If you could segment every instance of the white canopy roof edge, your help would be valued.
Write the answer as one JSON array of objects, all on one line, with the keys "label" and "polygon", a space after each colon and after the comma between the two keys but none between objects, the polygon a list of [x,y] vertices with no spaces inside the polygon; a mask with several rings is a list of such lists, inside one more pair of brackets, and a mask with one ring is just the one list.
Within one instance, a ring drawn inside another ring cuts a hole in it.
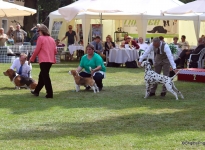
[{"label": "white canopy roof edge", "polygon": [[174,15],[172,14],[177,14],[184,15],[182,14],[191,15],[196,15],[198,20],[199,21],[194,21],[194,25],[197,39],[199,38],[200,30],[200,26],[201,20],[205,20],[205,6],[204,8],[205,4],[205,0],[195,0],[197,1],[190,2],[186,4],[179,6],[169,9],[168,8],[165,12],[164,10],[164,14],[169,14]]},{"label": "white canopy roof edge", "polygon": [[[196,33],[198,30],[198,22],[199,18],[198,16],[194,14],[190,15],[163,15],[162,13],[163,11],[159,11],[160,9],[163,5],[167,5],[164,7],[166,8],[168,7],[167,4],[169,4],[172,6],[168,6],[171,7],[178,6],[184,4],[177,0],[159,0],[162,5],[157,5],[161,7],[160,8],[157,8],[153,6],[149,6],[150,8],[154,7],[153,11],[152,11],[149,9],[148,11],[144,10],[140,10],[145,12],[141,13],[130,13],[126,12],[108,13],[103,13],[103,19],[108,20],[135,20],[137,21],[138,35],[144,38],[145,38],[146,35],[147,23],[149,19],[160,19],[165,20],[163,19],[182,20],[192,20],[194,21],[195,29]],[[91,19],[99,19],[99,13],[89,12],[81,12],[74,18],[78,19],[82,19],[83,25],[83,37],[85,37],[83,42],[87,44],[88,40],[87,38],[89,33],[90,27],[90,23]],[[55,15],[54,12],[50,13],[50,18],[62,17],[63,18],[60,14],[55,11]],[[151,3],[152,5],[153,1],[152,0],[139,0],[139,2],[141,1],[144,3],[146,2],[146,4]],[[163,8],[161,9],[161,10],[165,9]],[[127,4],[129,4],[128,1]],[[144,6],[142,5],[141,5],[142,7]],[[147,4],[146,7],[148,7]]]}]

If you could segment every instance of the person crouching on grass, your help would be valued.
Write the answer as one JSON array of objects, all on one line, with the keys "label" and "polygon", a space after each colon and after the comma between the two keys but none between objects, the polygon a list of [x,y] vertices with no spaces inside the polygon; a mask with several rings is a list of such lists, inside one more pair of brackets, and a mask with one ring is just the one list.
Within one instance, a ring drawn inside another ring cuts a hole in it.
[{"label": "person crouching on grass", "polygon": [[[93,76],[93,78],[95,81],[99,89],[99,91],[101,91],[103,87],[102,79],[106,78],[105,77],[106,67],[104,65],[103,58],[102,60],[101,56],[94,52],[94,46],[92,45],[88,45],[86,48],[87,54],[84,55],[81,59],[79,67],[75,70],[78,72],[81,77],[89,77]],[[89,90],[90,88],[91,87],[86,87],[86,90]],[[85,71],[80,72],[83,68]],[[91,72],[89,68],[90,67],[92,68]]]}]

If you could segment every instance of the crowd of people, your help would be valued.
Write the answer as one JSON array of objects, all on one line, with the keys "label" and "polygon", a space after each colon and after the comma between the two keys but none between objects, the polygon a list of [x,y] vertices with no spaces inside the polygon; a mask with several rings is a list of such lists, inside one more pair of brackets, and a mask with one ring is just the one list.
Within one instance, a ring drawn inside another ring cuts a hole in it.
[{"label": "crowd of people", "polygon": [[[30,63],[34,61],[37,55],[39,59],[40,72],[39,74],[38,85],[35,91],[30,92],[37,97],[42,89],[44,85],[47,93],[46,98],[53,98],[53,91],[51,81],[49,75],[50,68],[53,66],[51,65],[57,62],[55,56],[57,52],[57,47],[63,47],[66,45],[61,42],[67,38],[68,38],[68,45],[74,44],[75,41],[77,41],[76,33],[72,30],[72,26],[69,26],[69,31],[65,33],[65,37],[61,40],[57,39],[55,40],[51,37],[47,27],[42,24],[38,26],[36,31],[34,32],[38,34],[36,41],[36,48],[34,52],[29,61],[26,61],[28,55],[22,54],[12,63],[11,69],[16,69],[17,73],[24,76],[29,77],[32,67]],[[122,41],[120,46],[123,47],[129,46],[130,48],[134,47],[137,51],[138,49],[144,50],[144,53],[140,57],[138,61],[138,65],[141,65],[142,60],[146,59],[150,52],[154,51],[155,55],[155,59],[154,68],[156,72],[160,74],[162,70],[164,75],[169,76],[170,70],[170,66],[175,73],[178,67],[183,68],[185,63],[185,60],[189,58],[190,54],[196,54],[200,52],[205,46],[205,36],[200,37],[198,41],[198,46],[194,50],[190,49],[190,45],[186,40],[186,36],[184,35],[181,36],[181,41],[178,42],[178,37],[173,37],[173,44],[177,47],[181,47],[182,51],[177,59],[175,61],[169,46],[164,40],[164,37],[160,36],[160,37],[153,38],[150,45],[146,44],[143,38],[139,36],[138,41],[133,40],[129,35],[124,35],[124,41]],[[86,54],[81,58],[79,66],[76,69],[80,76],[84,77],[88,77],[92,76],[98,87],[102,91],[103,85],[102,81],[105,77],[106,68],[103,61],[104,55],[109,54],[109,51],[113,48],[117,46],[110,35],[108,35],[104,44],[104,47],[100,37],[96,35],[95,39],[86,46]],[[19,35],[25,35],[25,32],[20,29],[20,26],[17,25],[16,30],[10,32],[10,36],[15,38],[15,42],[17,45],[21,43],[24,38]],[[154,96],[157,86],[156,84],[151,90],[150,96]],[[166,96],[166,89],[163,85],[161,96]],[[194,66],[198,59],[197,57],[193,57],[192,64]],[[0,28],[0,34],[5,33]],[[85,89],[89,90],[90,86]],[[92,70],[89,70],[91,66]]]}]

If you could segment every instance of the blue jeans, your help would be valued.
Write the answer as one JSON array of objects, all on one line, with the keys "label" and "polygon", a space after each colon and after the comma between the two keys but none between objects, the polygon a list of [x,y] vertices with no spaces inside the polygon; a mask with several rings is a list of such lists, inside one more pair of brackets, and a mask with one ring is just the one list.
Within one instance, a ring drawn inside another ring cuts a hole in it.
[{"label": "blue jeans", "polygon": [[[93,78],[95,81],[98,87],[98,88],[102,88],[103,87],[102,80],[104,77],[105,76],[100,73],[95,73],[95,76],[94,74]],[[91,74],[85,72],[81,72],[78,74],[82,77],[91,77]]]}]

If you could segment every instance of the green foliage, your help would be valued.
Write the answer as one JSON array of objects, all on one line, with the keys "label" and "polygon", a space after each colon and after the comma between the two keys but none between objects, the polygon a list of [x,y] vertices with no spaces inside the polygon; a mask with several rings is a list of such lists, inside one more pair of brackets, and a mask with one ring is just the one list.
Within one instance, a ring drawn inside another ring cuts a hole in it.
[{"label": "green foliage", "polygon": [[170,51],[171,49],[172,54],[176,54],[177,53],[177,49],[175,45],[172,43],[170,43],[169,45]]},{"label": "green foliage", "polygon": [[58,0],[38,0],[38,6],[40,6],[41,10],[48,12],[53,12],[51,11],[57,10],[60,4],[60,1]]}]

